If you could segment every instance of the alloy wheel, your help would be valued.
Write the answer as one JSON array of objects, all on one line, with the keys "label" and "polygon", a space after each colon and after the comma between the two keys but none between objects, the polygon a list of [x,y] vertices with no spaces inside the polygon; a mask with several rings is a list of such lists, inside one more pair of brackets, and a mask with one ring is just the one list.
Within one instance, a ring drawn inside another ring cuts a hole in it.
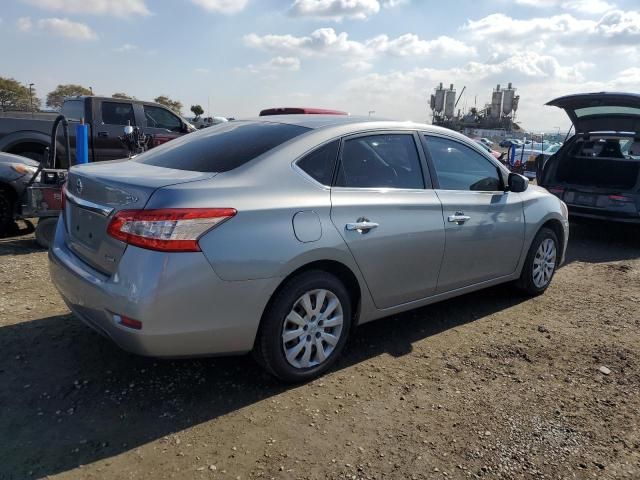
[{"label": "alloy wheel", "polygon": [[543,288],[550,282],[555,268],[556,258],[556,246],[554,241],[550,238],[547,238],[542,241],[537,250],[533,262],[533,266],[532,273],[534,285],[538,288]]},{"label": "alloy wheel", "polygon": [[289,314],[285,317],[282,332],[282,346],[287,362],[294,367],[300,369],[313,367],[322,364],[330,357],[339,341],[343,331],[343,310],[341,302],[333,292],[325,289],[315,289],[305,293],[295,302]]}]

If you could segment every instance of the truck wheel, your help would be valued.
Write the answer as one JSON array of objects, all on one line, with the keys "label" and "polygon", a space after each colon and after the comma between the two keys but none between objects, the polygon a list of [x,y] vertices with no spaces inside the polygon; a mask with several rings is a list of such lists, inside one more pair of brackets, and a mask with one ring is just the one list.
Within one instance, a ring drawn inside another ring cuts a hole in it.
[{"label": "truck wheel", "polygon": [[58,219],[57,217],[40,218],[35,231],[36,242],[43,248],[48,249],[53,240],[55,233],[57,223]]},{"label": "truck wheel", "polygon": [[14,225],[13,212],[14,214],[14,204],[13,197],[10,192],[0,187],[0,233],[4,233],[10,231],[12,226]]}]

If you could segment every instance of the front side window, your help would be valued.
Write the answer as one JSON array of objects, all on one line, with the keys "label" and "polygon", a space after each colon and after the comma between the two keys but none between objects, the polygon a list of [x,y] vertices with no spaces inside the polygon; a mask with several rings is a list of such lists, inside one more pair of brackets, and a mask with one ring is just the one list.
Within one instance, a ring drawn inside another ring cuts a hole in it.
[{"label": "front side window", "polygon": [[108,102],[102,102],[102,120],[104,124],[125,126],[128,125],[135,125],[135,118],[132,104],[128,103]]},{"label": "front side window", "polygon": [[339,146],[339,139],[321,147],[312,152],[297,162],[298,167],[318,182],[326,186],[330,187],[334,168],[337,157]]},{"label": "front side window", "polygon": [[148,127],[165,129],[176,132],[181,132],[182,128],[182,121],[175,115],[163,108],[146,105],[143,105],[144,112]]},{"label": "front side window", "polygon": [[248,162],[295,137],[307,133],[309,129],[301,126],[266,122],[252,122],[234,121],[213,126],[178,138],[154,148],[136,157],[135,161],[156,166],[182,170],[205,172],[224,172],[232,170]]},{"label": "front side window", "polygon": [[482,155],[471,148],[456,141],[438,137],[425,136],[429,153],[432,159],[441,190],[489,191],[500,191],[502,184],[498,168]]},{"label": "front side window", "polygon": [[336,186],[356,188],[385,188],[424,189],[425,185],[420,160],[414,138],[412,134],[380,134],[352,138],[345,140],[336,178]]}]

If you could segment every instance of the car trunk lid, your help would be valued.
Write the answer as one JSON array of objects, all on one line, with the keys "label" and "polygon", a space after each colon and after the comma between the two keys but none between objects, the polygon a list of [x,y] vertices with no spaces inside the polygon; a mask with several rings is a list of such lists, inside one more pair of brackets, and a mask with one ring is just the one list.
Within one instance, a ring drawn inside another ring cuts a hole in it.
[{"label": "car trunk lid", "polygon": [[107,275],[113,274],[126,248],[126,244],[109,236],[106,230],[114,214],[121,210],[142,209],[155,191],[161,187],[183,183],[203,180],[215,176],[215,173],[196,172],[159,167],[126,160],[119,161],[91,164],[71,168],[65,189],[67,199],[64,214],[65,225],[67,230],[67,245],[77,256],[93,268]]},{"label": "car trunk lid", "polygon": [[549,102],[546,104],[564,109],[574,125],[576,133],[605,132],[640,132],[640,94],[607,92],[577,94],[560,97]]}]

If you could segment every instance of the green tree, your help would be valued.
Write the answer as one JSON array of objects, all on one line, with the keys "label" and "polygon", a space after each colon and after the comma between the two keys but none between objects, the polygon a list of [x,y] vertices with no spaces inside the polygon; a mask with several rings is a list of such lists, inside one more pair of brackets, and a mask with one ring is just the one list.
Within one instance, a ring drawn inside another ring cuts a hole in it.
[{"label": "green tree", "polygon": [[135,97],[132,97],[122,92],[117,92],[112,95],[112,98],[121,99],[132,99]]},{"label": "green tree", "polygon": [[31,99],[29,88],[12,78],[8,78],[0,77],[0,111],[7,111],[9,110],[20,111],[39,110],[41,102],[36,96],[35,89],[31,88]]},{"label": "green tree", "polygon": [[190,110],[195,116],[195,120],[199,119],[199,118],[204,112],[202,106],[198,105],[192,105],[190,109]]},{"label": "green tree", "polygon": [[173,100],[169,97],[165,95],[161,95],[154,99],[155,102],[164,106],[170,109],[179,114],[180,114],[183,104],[177,100]]},{"label": "green tree", "polygon": [[74,84],[66,84],[64,85],[59,85],[52,91],[48,93],[46,100],[48,106],[56,109],[60,109],[63,103],[65,97],[69,97],[81,95],[91,96],[93,92],[89,89],[80,85]]}]

